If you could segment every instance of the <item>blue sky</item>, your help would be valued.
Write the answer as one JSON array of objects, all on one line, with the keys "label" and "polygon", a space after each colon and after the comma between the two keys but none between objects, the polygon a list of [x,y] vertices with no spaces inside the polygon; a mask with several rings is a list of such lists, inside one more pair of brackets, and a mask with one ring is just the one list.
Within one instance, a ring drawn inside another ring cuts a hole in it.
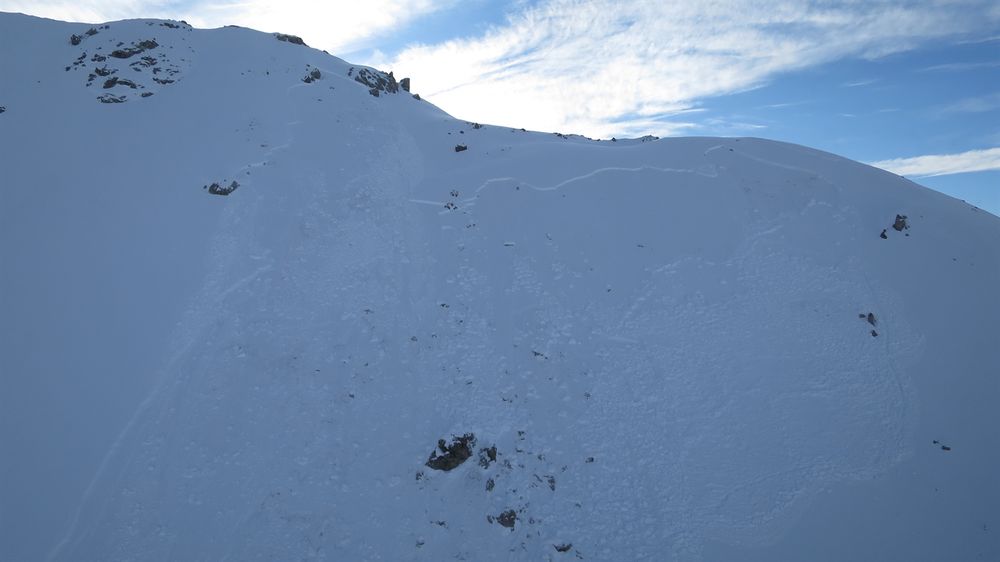
[{"label": "blue sky", "polygon": [[60,19],[91,22],[138,17],[171,17],[205,28],[231,24],[301,35],[310,44],[356,63],[369,64],[412,78],[414,91],[461,119],[604,138],[647,134],[756,136],[804,144],[884,167],[1000,215],[1000,3],[981,0],[797,0],[793,1],[551,0],[369,0],[365,2],[293,0],[0,0],[0,8]]}]

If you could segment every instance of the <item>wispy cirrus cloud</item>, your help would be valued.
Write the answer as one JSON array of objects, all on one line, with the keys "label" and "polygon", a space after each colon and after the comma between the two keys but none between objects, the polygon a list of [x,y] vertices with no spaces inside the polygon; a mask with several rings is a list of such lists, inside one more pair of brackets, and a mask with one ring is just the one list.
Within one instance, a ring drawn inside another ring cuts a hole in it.
[{"label": "wispy cirrus cloud", "polygon": [[941,109],[941,113],[945,114],[960,113],[979,113],[988,112],[1000,109],[1000,91],[996,93],[980,96],[964,98],[953,103]]},{"label": "wispy cirrus cloud", "polygon": [[1000,170],[1000,147],[978,150],[974,150],[953,154],[928,155],[904,158],[900,158],[871,162],[870,165],[890,171],[899,175],[917,177],[926,177],[995,170]]},{"label": "wispy cirrus cloud", "polygon": [[1000,61],[987,61],[985,62],[961,62],[941,64],[925,67],[917,70],[920,72],[959,72],[974,71],[992,68],[1000,67]]},{"label": "wispy cirrus cloud", "polygon": [[415,45],[380,63],[414,79],[415,87],[438,105],[457,115],[505,125],[528,123],[539,129],[577,132],[597,136],[645,133],[669,134],[692,124],[650,116],[681,111],[695,100],[752,89],[780,74],[847,57],[873,58],[910,49],[930,39],[961,35],[993,26],[1000,16],[986,1],[920,2],[903,0],[841,1],[783,1],[762,3],[750,0],[719,0],[711,3],[691,2],[588,0],[547,0],[516,13],[484,34],[430,45]]},{"label": "wispy cirrus cloud", "polygon": [[878,79],[866,79],[857,81],[849,82],[842,84],[842,87],[846,87],[850,88],[867,86],[878,82]]}]

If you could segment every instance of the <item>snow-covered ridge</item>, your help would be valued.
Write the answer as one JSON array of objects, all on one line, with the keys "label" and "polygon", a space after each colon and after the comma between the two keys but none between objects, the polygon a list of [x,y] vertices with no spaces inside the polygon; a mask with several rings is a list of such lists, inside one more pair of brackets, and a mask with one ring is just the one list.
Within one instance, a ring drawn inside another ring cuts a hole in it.
[{"label": "snow-covered ridge", "polygon": [[[161,88],[183,79],[184,71],[197,56],[194,45],[188,42],[188,38],[193,30],[187,23],[165,20],[138,20],[88,26],[68,35],[67,42],[75,49],[63,70],[86,76],[84,86],[100,91],[97,100],[103,103],[118,103],[154,95]],[[371,94],[377,97],[380,92],[397,93],[400,88],[392,74],[365,67],[350,67],[347,74],[359,83],[368,87]],[[273,37],[279,41],[308,48],[298,36],[274,32]],[[322,72],[308,67],[302,79],[306,84],[321,79]],[[409,81],[405,80],[403,90],[408,91]],[[247,33],[258,33],[251,30],[243,30]]]},{"label": "snow-covered ridge", "polygon": [[231,27],[208,31],[157,19],[78,25],[0,13],[0,354],[0,559],[665,560],[967,560],[1000,558],[997,413],[1000,218],[882,171],[808,148],[757,139],[679,138],[602,141],[457,120],[410,93],[392,74],[350,64],[284,36]]}]

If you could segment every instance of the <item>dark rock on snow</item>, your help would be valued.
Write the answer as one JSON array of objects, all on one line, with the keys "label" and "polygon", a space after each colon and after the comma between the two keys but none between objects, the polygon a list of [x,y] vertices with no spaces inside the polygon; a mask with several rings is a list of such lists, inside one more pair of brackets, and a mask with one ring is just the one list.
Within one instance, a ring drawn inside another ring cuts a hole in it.
[{"label": "dark rock on snow", "polygon": [[160,45],[154,40],[144,40],[136,44],[134,44],[130,47],[113,51],[110,56],[121,59],[126,59],[141,53],[158,47]]},{"label": "dark rock on snow", "polygon": [[516,512],[511,509],[503,512],[497,516],[497,522],[501,525],[505,527],[513,529],[515,525],[517,517]]},{"label": "dark rock on snow", "polygon": [[116,96],[109,93],[98,97],[98,100],[102,103],[122,103],[126,101],[126,96]]},{"label": "dark rock on snow", "polygon": [[439,439],[437,447],[438,450],[433,451],[425,465],[435,470],[449,471],[461,465],[472,456],[473,448],[475,444],[475,436],[471,433],[460,436],[453,436],[451,443],[447,443],[444,439]]},{"label": "dark rock on snow", "polygon": [[276,39],[283,42],[287,42],[298,45],[306,46],[305,42],[300,37],[292,35],[280,33],[275,34]]},{"label": "dark rock on snow", "polygon": [[301,80],[306,83],[311,83],[315,81],[320,79],[322,75],[320,70],[316,69],[313,69]]},{"label": "dark rock on snow", "polygon": [[239,187],[239,183],[234,180],[227,186],[223,186],[218,183],[213,182],[212,184],[203,187],[203,189],[207,189],[210,194],[226,196],[232,193]]},{"label": "dark rock on snow", "polygon": [[399,89],[399,85],[391,72],[387,73],[366,68],[357,69],[353,67],[348,70],[348,77],[353,76],[354,80],[364,85],[369,87],[369,93],[376,97],[380,97],[380,92],[389,93],[398,93]]},{"label": "dark rock on snow", "polygon": [[907,216],[897,214],[894,223],[892,227],[897,231],[902,231],[909,228],[907,221]]}]

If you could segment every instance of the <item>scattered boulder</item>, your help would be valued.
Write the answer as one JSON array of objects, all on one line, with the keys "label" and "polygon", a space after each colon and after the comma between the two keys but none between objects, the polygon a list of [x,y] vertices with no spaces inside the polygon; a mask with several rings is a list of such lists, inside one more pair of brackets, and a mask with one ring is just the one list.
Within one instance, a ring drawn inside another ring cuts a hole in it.
[{"label": "scattered boulder", "polygon": [[454,147],[454,152],[460,152],[465,151],[469,148],[465,145],[463,144],[459,144]]},{"label": "scattered boulder", "polygon": [[118,49],[113,51],[110,55],[112,57],[122,59],[126,59],[131,57],[141,52],[142,51],[132,48],[127,48],[125,49]]},{"label": "scattered boulder", "polygon": [[938,445],[940,445],[940,449],[947,452],[947,451],[951,451],[953,449],[949,446],[944,444],[937,440],[933,440],[933,444]]},{"label": "scattered boulder", "polygon": [[4,106],[0,106],[0,114],[4,113],[6,111],[6,107]]},{"label": "scattered boulder", "polygon": [[139,95],[143,98],[146,98],[151,96],[154,95],[153,92],[144,92]]},{"label": "scattered boulder", "polygon": [[497,516],[496,519],[499,524],[505,527],[513,529],[516,523],[517,517],[516,512],[512,509],[508,509]]},{"label": "scattered boulder", "polygon": [[881,240],[882,239],[886,239],[888,238],[887,233],[887,229],[883,229],[880,235]]},{"label": "scattered boulder", "polygon": [[307,46],[301,37],[296,36],[288,34],[278,33],[274,33],[277,40],[303,46]]},{"label": "scattered boulder", "polygon": [[904,230],[909,228],[906,215],[901,215],[897,214],[893,225],[892,226],[895,230],[901,232]]},{"label": "scattered boulder", "polygon": [[86,36],[91,36],[95,35],[99,33],[97,29],[92,27],[93,28],[88,29],[85,33]]},{"label": "scattered boulder", "polygon": [[302,78],[302,81],[306,83],[311,83],[315,81],[320,79],[322,75],[320,70],[316,69],[312,69],[306,76]]},{"label": "scattered boulder", "polygon": [[110,54],[111,57],[122,59],[127,59],[144,52],[158,47],[160,45],[154,40],[144,40],[127,48],[117,49]]},{"label": "scattered boulder", "polygon": [[142,67],[147,68],[153,66],[155,66],[158,62],[156,58],[147,55],[142,57],[139,61],[136,61],[130,64],[131,67],[139,69],[135,67]]},{"label": "scattered boulder", "polygon": [[226,196],[232,193],[239,187],[239,183],[234,180],[227,186],[223,186],[215,182],[207,186],[203,186],[203,189],[207,189],[208,193],[218,195]]},{"label": "scattered boulder", "polygon": [[452,441],[449,443],[442,439],[438,440],[437,450],[432,451],[425,465],[434,470],[448,471],[452,470],[462,464],[472,456],[473,448],[475,445],[475,436],[471,433],[460,436],[453,436]]},{"label": "scattered boulder", "polygon": [[126,86],[132,89],[136,89],[137,85],[133,81],[126,79],[115,77],[111,77],[110,79],[106,80],[103,86],[104,89],[109,89],[114,87],[118,85]]},{"label": "scattered boulder", "polygon": [[101,103],[122,103],[126,101],[126,96],[116,96],[112,94],[108,93],[102,95],[97,98]]},{"label": "scattered boulder", "polygon": [[74,46],[75,46],[79,45],[82,41],[83,37],[80,35],[72,34],[70,38],[70,44]]},{"label": "scattered boulder", "polygon": [[557,552],[561,552],[562,553],[567,552],[572,548],[572,544],[570,543],[562,543],[564,544],[553,545],[553,546]]},{"label": "scattered boulder", "polygon": [[497,449],[495,445],[490,447],[480,449],[479,454],[479,463],[482,468],[488,468],[491,463],[496,462],[497,458]]},{"label": "scattered boulder", "polygon": [[387,73],[367,68],[356,69],[355,67],[351,67],[348,72],[348,77],[353,77],[355,81],[369,87],[369,93],[375,97],[379,97],[381,92],[388,93],[398,93],[399,89],[399,85],[391,72]]}]

